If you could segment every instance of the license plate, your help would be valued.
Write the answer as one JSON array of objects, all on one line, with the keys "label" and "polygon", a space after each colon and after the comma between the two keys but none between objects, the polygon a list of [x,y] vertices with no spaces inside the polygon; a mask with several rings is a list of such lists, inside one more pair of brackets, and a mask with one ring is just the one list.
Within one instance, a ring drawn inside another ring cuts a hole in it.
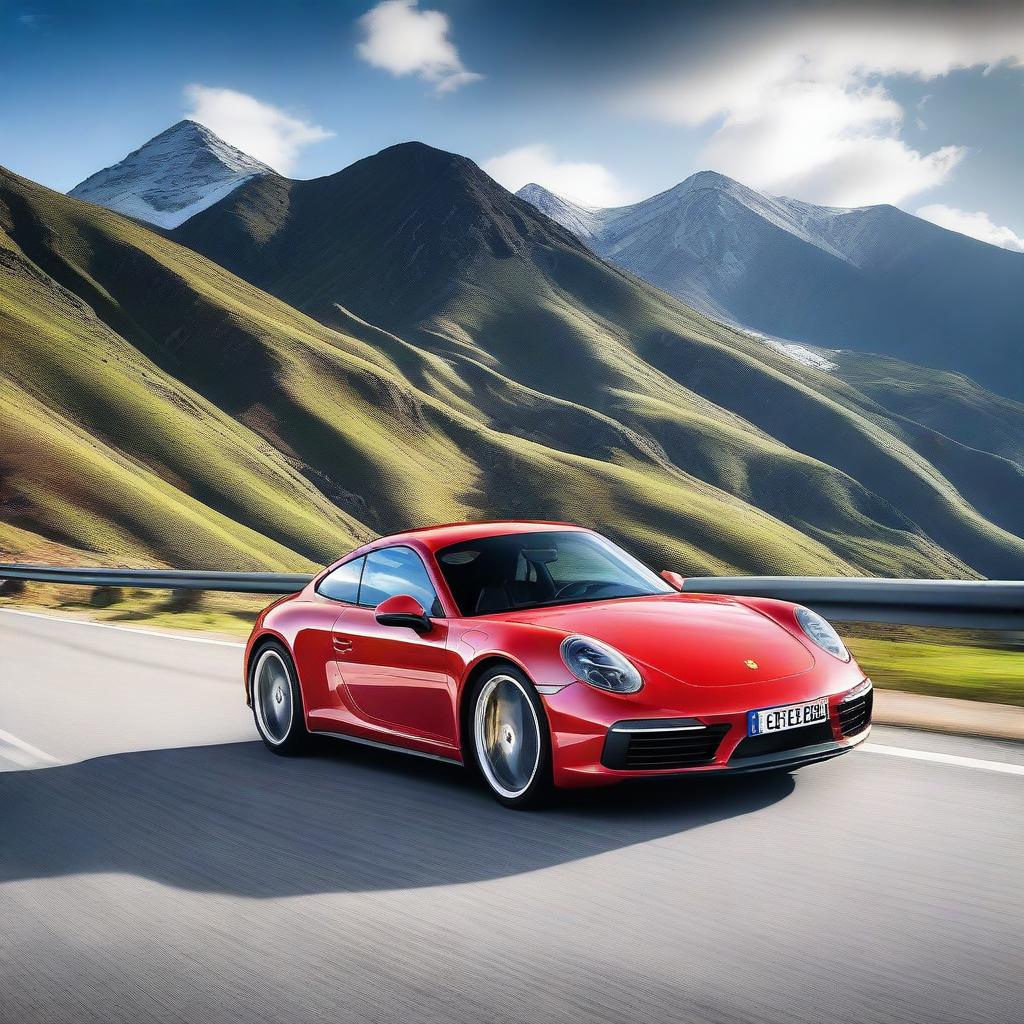
[{"label": "license plate", "polygon": [[747,716],[748,736],[754,736],[777,732],[822,722],[828,721],[828,698],[810,702],[750,711]]}]

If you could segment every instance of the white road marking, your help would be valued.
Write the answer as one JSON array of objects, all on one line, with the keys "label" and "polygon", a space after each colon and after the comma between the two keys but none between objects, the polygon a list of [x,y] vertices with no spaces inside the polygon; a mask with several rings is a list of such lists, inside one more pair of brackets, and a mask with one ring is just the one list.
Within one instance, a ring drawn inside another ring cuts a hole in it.
[{"label": "white road marking", "polygon": [[900,747],[894,747],[866,742],[860,749],[868,752],[929,762],[983,770],[1006,774],[1024,776],[1024,765],[980,759],[945,753],[932,752]]},{"label": "white road marking", "polygon": [[122,631],[136,635],[157,637],[167,639],[211,645],[239,648],[244,648],[246,644],[242,643],[203,637],[196,637],[150,630],[139,629],[129,626],[120,625],[26,611],[18,609],[2,608],[0,613],[12,614],[41,619],[50,622],[58,622],[84,626]]},{"label": "white road marking", "polygon": [[0,757],[25,767],[59,764],[59,760],[55,757],[3,730],[0,730]]}]

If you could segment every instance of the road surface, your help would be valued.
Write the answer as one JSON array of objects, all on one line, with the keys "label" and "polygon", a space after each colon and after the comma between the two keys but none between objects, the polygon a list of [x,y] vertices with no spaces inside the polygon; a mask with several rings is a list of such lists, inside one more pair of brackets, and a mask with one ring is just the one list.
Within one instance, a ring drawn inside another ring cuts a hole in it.
[{"label": "road surface", "polygon": [[1024,757],[1020,746],[876,729],[871,748],[794,774],[627,787],[572,796],[544,813],[503,811],[456,768],[327,740],[309,759],[276,759],[259,744],[240,693],[240,648],[0,611],[0,793],[0,1021],[21,1024],[170,1021],[319,1022],[706,1022],[987,1022],[1024,1020]]}]

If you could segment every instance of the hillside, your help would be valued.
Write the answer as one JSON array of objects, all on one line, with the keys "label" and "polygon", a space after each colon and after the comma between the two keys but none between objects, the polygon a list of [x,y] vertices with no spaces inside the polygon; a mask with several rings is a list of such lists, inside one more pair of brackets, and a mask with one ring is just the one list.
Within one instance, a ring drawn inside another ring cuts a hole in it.
[{"label": "hillside", "polygon": [[[56,194],[7,172],[0,172],[0,373],[8,426],[0,460],[0,542],[23,557],[58,549],[94,561],[128,561],[229,568],[301,568],[330,559],[371,534],[439,520],[506,515],[547,515],[588,521],[634,543],[652,560],[686,571],[855,572],[858,567],[817,538],[679,470],[646,438],[606,416],[504,380],[489,367],[468,361],[454,365],[350,316],[346,331],[325,327],[176,243],[109,211]],[[911,531],[883,530],[867,521],[863,544],[877,543],[893,568],[970,570]],[[492,414],[481,413],[476,397],[487,391]],[[575,439],[575,445],[554,446],[558,433]]]},{"label": "hillside", "polygon": [[[203,309],[200,293],[148,261],[144,243],[161,241],[129,221],[62,197],[0,170],[0,392],[5,415],[4,444],[0,449],[0,517],[4,521],[3,548],[22,557],[41,557],[52,546],[136,562],[162,561],[173,565],[280,569],[310,565],[368,532],[311,486],[286,456],[150,360],[143,351],[151,342],[126,305],[103,285],[103,277],[122,263],[147,276],[151,300],[187,301],[189,314],[214,329],[214,308]],[[127,341],[112,324],[139,343]]]},{"label": "hillside", "polygon": [[[785,523],[863,572],[900,575],[1012,574],[1022,557],[1024,475],[1018,462],[970,446],[924,423],[889,412],[883,403],[830,373],[801,364],[744,333],[720,325],[595,257],[576,237],[497,185],[470,161],[416,143],[393,147],[326,178],[295,182],[275,176],[252,180],[172,233],[174,237],[327,325],[356,334],[387,355],[418,388],[444,403],[456,398],[484,421],[510,435],[601,462],[691,479],[699,490],[732,496]],[[649,509],[657,492],[649,484],[627,498],[643,521],[668,529]],[[1013,496],[997,527],[977,509],[995,490]],[[762,565],[796,570],[750,534],[748,544]],[[690,524],[674,534],[714,546]],[[556,478],[550,501],[573,486]],[[590,505],[591,494],[580,491],[572,510]],[[435,358],[428,372],[413,351]],[[720,547],[715,556],[736,564]]]},{"label": "hillside", "polygon": [[888,206],[842,209],[817,206],[786,198],[766,196],[718,173],[700,172],[670,190],[631,206],[611,209],[585,209],[532,184],[520,189],[520,195],[579,237],[598,254],[711,316],[786,340],[878,354],[969,376],[985,387],[1019,401],[1024,399],[1024,359],[1020,353],[1024,330],[1024,254],[1010,252],[952,232]]}]

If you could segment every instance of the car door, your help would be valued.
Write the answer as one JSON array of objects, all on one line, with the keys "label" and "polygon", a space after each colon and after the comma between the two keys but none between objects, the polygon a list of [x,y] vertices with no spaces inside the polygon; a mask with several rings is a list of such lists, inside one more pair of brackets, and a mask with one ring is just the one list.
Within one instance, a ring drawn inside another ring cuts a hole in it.
[{"label": "car door", "polygon": [[293,648],[301,684],[310,729],[333,729],[338,707],[343,706],[343,690],[340,686],[337,665],[338,654],[335,642],[335,623],[346,610],[356,607],[364,557],[360,556],[335,568],[320,581],[310,601],[303,603],[299,612],[301,627],[296,629]]},{"label": "car door", "polygon": [[[456,722],[454,706],[454,682],[447,670],[446,646],[448,627],[431,580],[417,552],[403,545],[374,550],[367,555],[359,590],[358,607],[347,608],[334,626],[334,650],[352,709],[369,723],[390,733],[456,744]],[[410,628],[380,625],[376,620],[374,608],[386,599],[400,594],[415,597],[432,618],[432,630],[420,635]]]}]

